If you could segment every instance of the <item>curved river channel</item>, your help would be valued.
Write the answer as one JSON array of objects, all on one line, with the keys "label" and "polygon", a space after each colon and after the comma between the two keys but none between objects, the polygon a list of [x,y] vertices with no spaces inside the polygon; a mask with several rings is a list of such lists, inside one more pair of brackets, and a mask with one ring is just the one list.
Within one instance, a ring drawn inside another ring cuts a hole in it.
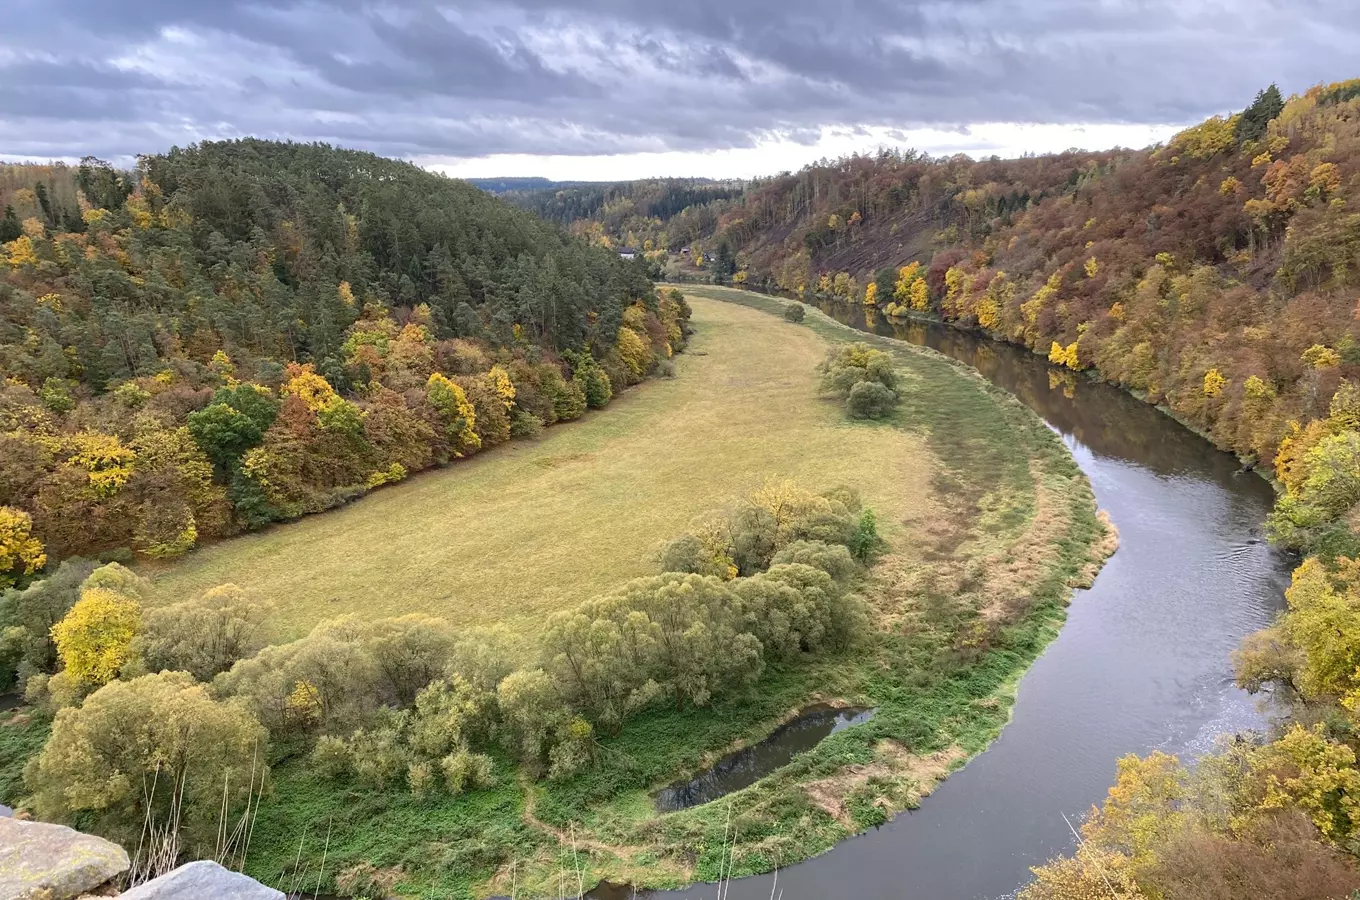
[{"label": "curved river channel", "polygon": [[[1211,748],[1217,735],[1263,726],[1256,702],[1232,684],[1230,653],[1244,635],[1269,623],[1283,604],[1289,561],[1263,542],[1262,523],[1274,500],[1271,488],[1257,476],[1236,474],[1237,461],[1168,417],[1116,388],[1058,371],[1025,350],[939,325],[877,321],[867,326],[861,309],[832,306],[825,311],[853,327],[927,346],[968,364],[1027,404],[1063,437],[1120,532],[1120,546],[1089,590],[1077,591],[1061,634],[1020,681],[1013,719],[992,746],[939,786],[920,808],[778,874],[778,892],[787,900],[993,900],[1010,896],[1030,878],[1029,868],[1069,849],[1074,840],[1063,815],[1075,824],[1106,794],[1121,755],[1159,750],[1191,756]],[[722,894],[731,900],[768,900],[772,895],[772,875],[736,880]],[[708,900],[717,892],[714,885],[697,885],[682,891],[651,893],[658,900]],[[603,886],[593,897],[610,897],[618,890]]]}]

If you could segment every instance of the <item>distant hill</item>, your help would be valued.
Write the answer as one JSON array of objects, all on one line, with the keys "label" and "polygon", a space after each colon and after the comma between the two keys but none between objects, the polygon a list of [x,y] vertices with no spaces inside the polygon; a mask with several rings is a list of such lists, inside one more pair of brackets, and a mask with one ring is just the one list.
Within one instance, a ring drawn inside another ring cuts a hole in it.
[{"label": "distant hill", "polygon": [[710,233],[717,227],[719,213],[745,192],[746,184],[738,179],[721,181],[701,178],[660,178],[606,183],[558,183],[550,188],[511,190],[501,195],[503,199],[548,220],[572,227],[575,232],[600,245],[647,247],[676,250]]},{"label": "distant hill", "polygon": [[492,194],[502,194],[510,192],[522,192],[549,191],[593,185],[603,183],[580,181],[555,181],[540,177],[505,177],[501,178],[480,178],[462,179],[470,184]]}]

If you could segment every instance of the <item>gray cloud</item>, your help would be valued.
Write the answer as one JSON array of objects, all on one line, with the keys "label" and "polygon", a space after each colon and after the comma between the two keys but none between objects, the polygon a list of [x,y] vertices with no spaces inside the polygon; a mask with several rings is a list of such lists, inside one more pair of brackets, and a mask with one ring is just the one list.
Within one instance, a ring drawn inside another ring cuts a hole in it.
[{"label": "gray cloud", "polygon": [[772,134],[811,144],[826,127],[955,128],[983,122],[1152,124],[1189,121],[1243,106],[1266,81],[1277,80],[1287,92],[1356,75],[1353,50],[1360,38],[1360,0],[804,0],[692,0],[683,4],[594,0],[8,0],[0,56],[0,155],[122,158],[200,139],[248,135],[329,141],[407,157],[444,158],[504,153],[601,153],[746,147]]}]

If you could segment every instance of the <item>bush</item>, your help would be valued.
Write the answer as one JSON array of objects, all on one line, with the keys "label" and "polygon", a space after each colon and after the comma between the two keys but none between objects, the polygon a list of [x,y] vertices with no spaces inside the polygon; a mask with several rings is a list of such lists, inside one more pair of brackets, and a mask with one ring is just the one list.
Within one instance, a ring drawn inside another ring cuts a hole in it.
[{"label": "bush", "polygon": [[129,681],[115,681],[97,690],[80,706],[58,712],[48,744],[30,767],[26,780],[34,792],[37,813],[44,820],[74,822],[125,842],[136,838],[148,817],[158,826],[168,822],[177,803],[183,803],[182,823],[191,853],[196,846],[212,847],[224,799],[224,785],[230,785],[227,800],[234,810],[249,795],[252,759],[267,759],[266,732],[240,704],[213,700],[205,687],[183,672],[148,675]]},{"label": "bush", "polygon": [[856,564],[850,550],[845,546],[837,544],[831,544],[818,540],[798,540],[775,553],[771,560],[771,566],[794,563],[811,566],[825,572],[838,582],[846,582],[856,570]]},{"label": "bush", "polygon": [[898,399],[894,391],[875,381],[860,381],[851,388],[846,403],[846,409],[852,418],[863,419],[882,419],[891,413]]},{"label": "bush", "polygon": [[544,421],[534,414],[517,408],[511,412],[510,435],[514,438],[536,438],[541,435],[544,428]]},{"label": "bush", "polygon": [[662,572],[688,573],[726,577],[729,563],[725,557],[721,560],[717,559],[698,537],[692,534],[684,534],[668,543],[663,549],[661,555]]},{"label": "bush", "polygon": [[791,303],[784,308],[783,315],[785,320],[795,324],[803,322],[805,317],[805,307],[799,303]]}]

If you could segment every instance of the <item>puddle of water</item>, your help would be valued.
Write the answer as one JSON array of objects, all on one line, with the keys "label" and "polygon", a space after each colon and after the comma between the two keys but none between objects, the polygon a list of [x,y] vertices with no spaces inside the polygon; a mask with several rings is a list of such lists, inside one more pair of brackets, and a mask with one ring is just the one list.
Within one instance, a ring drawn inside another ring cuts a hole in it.
[{"label": "puddle of water", "polygon": [[811,749],[830,735],[868,720],[873,714],[873,710],[864,708],[840,708],[820,704],[806,709],[795,719],[781,726],[759,743],[732,753],[689,781],[675,784],[659,792],[655,798],[656,808],[662,812],[672,812],[703,804],[749,786],[787,764],[796,756]]}]

